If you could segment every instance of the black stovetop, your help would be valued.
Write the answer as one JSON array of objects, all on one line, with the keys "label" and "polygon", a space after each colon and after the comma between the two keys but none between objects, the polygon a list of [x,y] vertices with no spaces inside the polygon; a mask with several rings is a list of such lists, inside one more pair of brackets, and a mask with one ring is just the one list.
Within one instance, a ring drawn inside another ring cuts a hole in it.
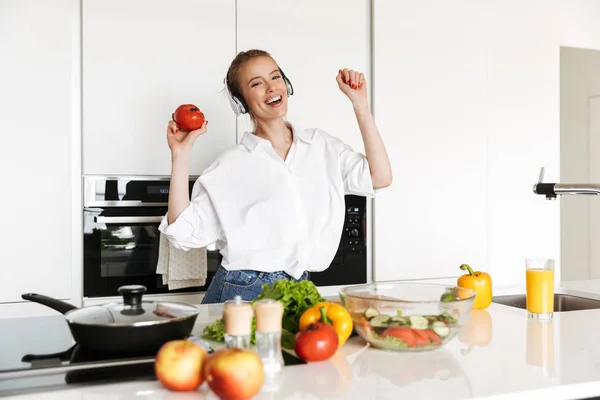
[{"label": "black stovetop", "polygon": [[[139,380],[156,380],[154,369],[155,354],[121,354],[101,353],[84,349],[73,341],[67,322],[62,315],[52,316],[0,319],[0,397],[11,395],[62,389],[69,385],[91,385]],[[305,364],[305,362],[284,351],[283,356],[285,365]]]},{"label": "black stovetop", "polygon": [[74,342],[64,316],[53,316],[0,319],[0,396],[64,388],[65,385],[78,384],[93,384],[137,380],[155,380],[154,365],[155,354],[118,354],[102,353],[86,350]]}]

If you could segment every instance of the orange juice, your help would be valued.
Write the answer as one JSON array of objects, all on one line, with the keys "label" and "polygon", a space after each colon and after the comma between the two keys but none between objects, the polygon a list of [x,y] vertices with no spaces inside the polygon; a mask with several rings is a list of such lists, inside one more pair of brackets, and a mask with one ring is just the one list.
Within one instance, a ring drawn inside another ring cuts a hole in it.
[{"label": "orange juice", "polygon": [[547,269],[526,269],[526,293],[527,311],[532,313],[543,314],[552,313],[554,306],[554,271]]}]

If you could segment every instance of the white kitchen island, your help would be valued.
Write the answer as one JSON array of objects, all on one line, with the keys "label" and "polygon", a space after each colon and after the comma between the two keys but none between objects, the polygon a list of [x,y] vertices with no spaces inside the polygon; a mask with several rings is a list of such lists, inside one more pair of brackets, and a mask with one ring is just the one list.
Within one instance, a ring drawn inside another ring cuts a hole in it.
[{"label": "white kitchen island", "polygon": [[[263,386],[264,391],[255,399],[401,399],[554,399],[580,399],[600,396],[600,309],[555,313],[552,323],[544,325],[528,320],[525,310],[493,303],[484,313],[480,313],[470,337],[458,336],[441,349],[422,353],[400,353],[383,351],[370,347],[359,337],[352,337],[332,359],[324,362],[285,367],[273,387]],[[37,398],[64,400],[78,399],[217,399],[204,383],[196,393],[176,393],[165,390],[158,381],[136,381],[127,383],[74,387],[64,390],[15,396],[20,399]],[[600,280],[564,283],[556,292],[600,298]],[[221,305],[203,306],[194,333],[200,337],[203,326],[221,316]],[[494,288],[494,295],[523,293],[524,287]]]}]

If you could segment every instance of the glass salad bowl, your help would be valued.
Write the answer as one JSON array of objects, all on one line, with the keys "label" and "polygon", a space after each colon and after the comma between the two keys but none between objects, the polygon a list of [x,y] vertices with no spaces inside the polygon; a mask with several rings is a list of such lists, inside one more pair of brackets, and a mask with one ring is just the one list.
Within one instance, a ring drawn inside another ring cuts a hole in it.
[{"label": "glass salad bowl", "polygon": [[456,336],[469,319],[475,297],[475,291],[465,288],[445,285],[401,282],[383,282],[350,286],[340,290],[340,301],[350,314],[357,334],[376,348],[393,351],[427,351],[439,348]]}]

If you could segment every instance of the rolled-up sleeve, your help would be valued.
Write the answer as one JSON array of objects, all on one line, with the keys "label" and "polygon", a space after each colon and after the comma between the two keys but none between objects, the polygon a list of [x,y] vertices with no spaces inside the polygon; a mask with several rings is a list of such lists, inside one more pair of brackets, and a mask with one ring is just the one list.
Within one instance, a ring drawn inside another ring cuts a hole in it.
[{"label": "rolled-up sleeve", "polygon": [[200,248],[205,247],[213,243],[222,238],[222,228],[213,204],[207,192],[197,180],[193,188],[190,204],[177,218],[174,222],[169,225],[167,215],[164,215],[159,226],[159,231],[166,236],[173,247],[186,251],[195,248]]},{"label": "rolled-up sleeve", "polygon": [[349,145],[342,143],[339,155],[340,168],[344,185],[344,190],[345,194],[349,194],[370,197],[374,197],[377,191],[373,187],[368,160],[364,155],[353,150]]}]

